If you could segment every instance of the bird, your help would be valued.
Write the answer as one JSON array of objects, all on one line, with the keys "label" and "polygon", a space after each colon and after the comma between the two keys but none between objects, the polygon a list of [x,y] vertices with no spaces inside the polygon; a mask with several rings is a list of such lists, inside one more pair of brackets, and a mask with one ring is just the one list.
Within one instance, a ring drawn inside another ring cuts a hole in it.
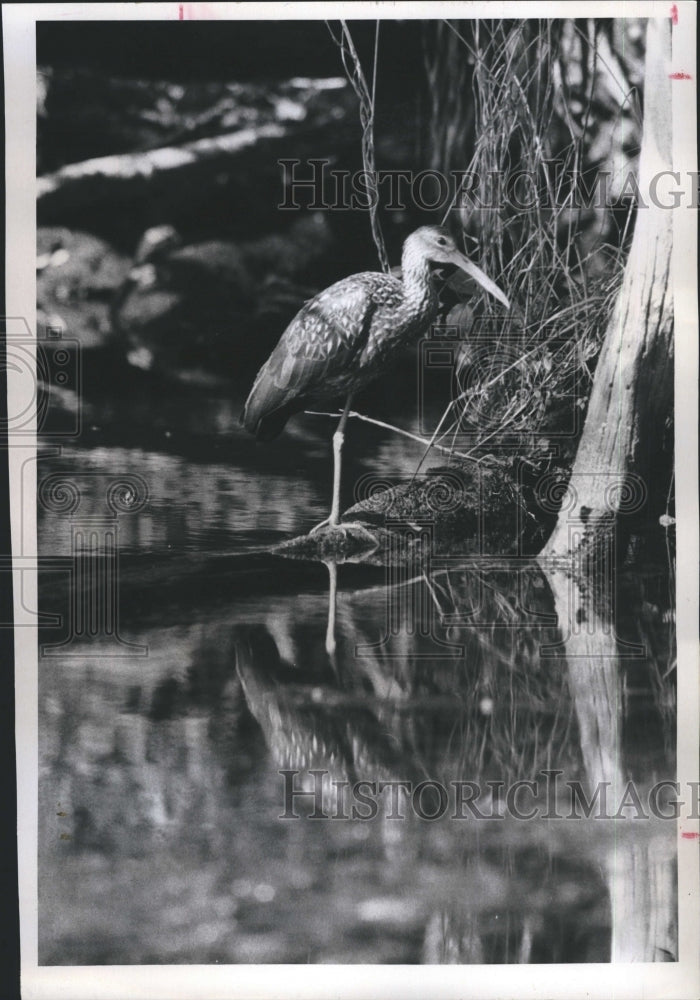
[{"label": "bird", "polygon": [[314,530],[339,527],[342,451],[346,426],[353,396],[383,373],[390,365],[397,351],[419,337],[436,318],[440,306],[433,276],[434,266],[456,265],[507,308],[511,305],[502,290],[460,251],[450,231],[442,226],[421,226],[404,240],[401,259],[401,277],[379,272],[363,272],[341,279],[306,302],[284,331],[272,353],[257,374],[243,411],[242,424],[262,442],[277,438],[292,415],[343,396],[346,402],[333,438],[334,467],[331,512]]}]

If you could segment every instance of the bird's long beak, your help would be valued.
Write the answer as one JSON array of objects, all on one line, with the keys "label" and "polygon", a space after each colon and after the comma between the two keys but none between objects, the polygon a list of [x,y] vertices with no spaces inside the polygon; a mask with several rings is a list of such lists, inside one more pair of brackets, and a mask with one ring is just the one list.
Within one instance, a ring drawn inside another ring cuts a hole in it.
[{"label": "bird's long beak", "polygon": [[487,292],[498,300],[508,309],[511,307],[508,299],[498,286],[479,268],[464,255],[458,251],[454,251],[450,256],[450,262],[456,265],[486,290]]}]

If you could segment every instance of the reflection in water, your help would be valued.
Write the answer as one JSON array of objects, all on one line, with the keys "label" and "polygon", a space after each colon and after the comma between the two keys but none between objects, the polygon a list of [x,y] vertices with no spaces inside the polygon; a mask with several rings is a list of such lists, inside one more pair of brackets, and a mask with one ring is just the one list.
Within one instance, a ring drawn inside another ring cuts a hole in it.
[{"label": "reflection in water", "polygon": [[[560,571],[549,576],[562,631],[567,637],[564,643],[568,664],[569,685],[576,706],[582,755],[588,785],[591,790],[608,782],[613,789],[625,788],[625,764],[620,733],[623,725],[619,644],[623,650],[634,648],[616,638],[601,606],[601,596],[585,589]],[[610,843],[600,860],[607,874],[608,889],[614,912],[611,939],[611,959],[623,962],[674,959],[676,952],[677,915],[674,830],[642,842]]]},{"label": "reflection in water", "polygon": [[337,647],[336,636],[337,592],[337,563],[332,560],[326,563],[329,575],[328,622],[326,632],[326,641],[325,648],[332,662],[335,666],[335,655]]},{"label": "reflection in water", "polygon": [[[609,782],[613,813],[629,776],[644,798],[649,785],[675,776],[673,655],[667,574],[652,569],[617,578],[615,616],[596,588],[583,595],[570,581],[531,562],[415,558],[388,568],[295,562],[272,557],[263,547],[319,522],[327,506],[328,427],[301,417],[287,439],[260,450],[236,428],[241,401],[221,405],[161,400],[157,410],[146,396],[117,405],[120,440],[110,443],[97,427],[109,414],[89,414],[84,433],[94,446],[69,448],[40,460],[38,481],[62,474],[77,483],[80,505],[75,513],[39,506],[40,553],[69,557],[74,518],[105,517],[109,484],[128,471],[148,483],[148,500],[137,514],[119,514],[119,636],[148,650],[148,656],[101,656],[97,645],[67,645],[40,660],[40,961],[47,964],[264,962],[479,963],[673,959],[676,953],[675,823],[657,819],[520,819],[500,816],[515,781],[533,781],[541,802],[570,813],[564,782],[577,780],[588,799],[599,782]],[[376,427],[363,448],[363,426],[354,427],[347,482],[388,469],[411,476],[422,449],[395,437],[377,448]],[[326,772],[319,809],[330,816],[377,811],[374,819],[310,819],[315,795],[292,799],[298,819],[284,819],[287,786],[279,770],[295,771],[293,790],[316,791],[311,770]],[[40,610],[64,615],[71,602],[67,574],[47,567],[40,580]],[[441,809],[438,786],[425,786],[417,808],[401,784],[428,781],[449,789],[450,803],[441,819],[420,818]],[[364,806],[351,792],[356,781],[394,783]],[[526,813],[535,793],[523,785],[516,803]],[[42,641],[55,644],[65,636],[47,624]],[[558,787],[545,777],[561,770]]]},{"label": "reflection in water", "polygon": [[[155,628],[148,622],[170,620],[166,595],[160,611],[137,605],[124,625],[130,639],[150,646],[147,660],[58,659],[42,665],[41,961],[46,963],[221,962],[395,962],[470,963],[668,960],[676,955],[675,824],[657,820],[544,819],[498,818],[515,781],[536,782],[516,801],[525,812],[537,793],[551,815],[572,809],[563,782],[576,780],[589,799],[600,782],[610,782],[613,813],[628,775],[634,775],[642,797],[651,783],[675,774],[661,726],[637,730],[635,716],[662,718],[670,688],[658,656],[664,637],[659,615],[639,618],[663,589],[662,577],[621,581],[617,636],[604,615],[605,604],[534,563],[507,564],[449,561],[390,573],[391,586],[375,586],[358,574],[344,587],[346,567],[329,564],[327,582],[310,581],[301,564],[268,558],[268,575],[278,586],[257,593],[228,581],[232,600],[207,607],[196,601],[176,626]],[[352,795],[358,781],[394,783],[385,794]],[[397,784],[429,782],[417,802]],[[449,807],[439,819],[441,797],[436,783],[451,791]],[[324,772],[321,786],[309,771]]]}]

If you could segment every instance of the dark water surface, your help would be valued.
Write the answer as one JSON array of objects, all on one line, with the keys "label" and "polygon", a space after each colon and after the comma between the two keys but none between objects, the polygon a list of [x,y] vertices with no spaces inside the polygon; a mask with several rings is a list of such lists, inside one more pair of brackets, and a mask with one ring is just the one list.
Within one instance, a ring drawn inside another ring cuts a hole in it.
[{"label": "dark water surface", "polygon": [[[667,568],[651,562],[617,573],[611,622],[604,594],[584,594],[530,560],[437,559],[406,569],[299,562],[270,555],[266,547],[307,530],[326,515],[330,492],[330,420],[301,416],[277,442],[260,447],[237,428],[240,400],[176,396],[154,403],[145,396],[102,403],[92,411],[77,442],[40,458],[39,551],[54,560],[41,575],[41,612],[63,615],[63,625],[43,629],[40,668],[40,961],[45,964],[268,962],[513,963],[672,960],[676,955],[675,823],[626,810],[620,820],[571,818],[570,781],[587,793],[608,782],[608,813],[616,813],[629,778],[643,800],[653,783],[676,776],[673,636]],[[410,477],[421,447],[354,422],[348,434],[346,506],[359,476]],[[364,786],[368,806],[351,794],[358,781],[429,783],[413,801]],[[79,595],[100,574],[116,581],[119,607],[89,605]],[[531,781],[515,801],[522,813],[540,806],[533,819],[497,817],[515,781]],[[91,539],[111,537],[117,523],[118,573],[106,542],[100,559],[79,558]],[[285,802],[285,780],[310,793],[317,787],[310,769],[321,773],[318,795]],[[83,622],[83,638],[71,633],[70,623]],[[449,791],[448,805],[443,809],[438,784]]]}]

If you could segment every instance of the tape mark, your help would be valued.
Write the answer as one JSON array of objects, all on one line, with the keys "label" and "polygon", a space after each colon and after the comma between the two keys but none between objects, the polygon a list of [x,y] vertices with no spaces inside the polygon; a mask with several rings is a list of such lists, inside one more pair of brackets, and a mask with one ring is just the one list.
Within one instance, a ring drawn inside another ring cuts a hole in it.
[{"label": "tape mark", "polygon": [[675,27],[678,24],[679,14],[677,5],[674,3],[671,7],[670,11],[672,23]]},{"label": "tape mark", "polygon": [[682,832],[681,835],[682,839],[695,840],[700,839],[700,833],[696,832]]},{"label": "tape mark", "polygon": [[206,20],[217,19],[220,15],[213,4],[204,2],[187,2],[178,4],[178,14],[179,20]]}]

